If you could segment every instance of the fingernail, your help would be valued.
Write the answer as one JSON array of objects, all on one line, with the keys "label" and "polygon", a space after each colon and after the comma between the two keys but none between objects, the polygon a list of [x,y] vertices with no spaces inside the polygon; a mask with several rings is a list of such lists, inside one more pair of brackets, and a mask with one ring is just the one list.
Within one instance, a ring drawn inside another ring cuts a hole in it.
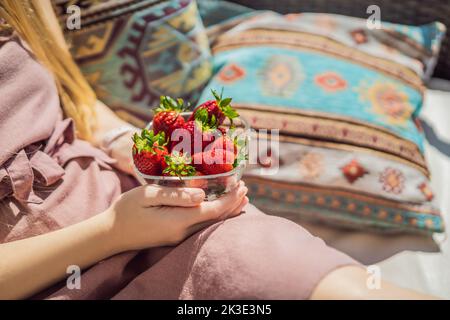
[{"label": "fingernail", "polygon": [[203,191],[197,191],[191,195],[191,198],[193,202],[199,202],[204,200],[205,195]]}]

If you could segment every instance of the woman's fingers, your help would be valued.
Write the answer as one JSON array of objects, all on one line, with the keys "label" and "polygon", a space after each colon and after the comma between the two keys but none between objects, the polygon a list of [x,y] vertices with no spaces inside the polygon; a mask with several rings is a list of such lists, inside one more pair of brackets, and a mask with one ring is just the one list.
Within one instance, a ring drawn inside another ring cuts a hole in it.
[{"label": "woman's fingers", "polygon": [[230,213],[227,217],[228,218],[230,218],[241,214],[244,208],[249,202],[249,199],[246,195],[244,198],[237,208]]},{"label": "woman's fingers", "polygon": [[195,208],[191,208],[185,211],[184,213],[189,222],[194,224],[199,223],[206,221],[219,219],[228,215],[241,203],[245,196],[248,190],[245,186],[243,182],[240,182],[238,186],[233,190],[216,200],[212,201],[203,202],[199,207]]},{"label": "woman's fingers", "polygon": [[[237,215],[241,212],[243,207],[245,206],[244,202],[245,202],[247,197],[245,196],[246,192],[243,197],[237,202],[227,211],[222,214],[218,217],[217,216],[216,220],[221,220],[232,217]],[[246,188],[245,186],[245,190],[247,190]]]},{"label": "woman's fingers", "polygon": [[224,219],[234,217],[239,215],[242,211],[245,206],[249,203],[249,199],[246,197],[244,197],[240,204],[229,214],[225,216],[220,217],[219,219],[211,220],[204,222],[199,223],[189,226],[187,230],[187,236],[188,236],[211,225],[215,223],[221,219]]},{"label": "woman's fingers", "polygon": [[191,207],[199,206],[203,201],[205,197],[205,194],[203,190],[198,188],[177,188],[165,187],[150,185],[140,187],[136,188],[137,195],[140,199],[141,203],[143,207],[160,206],[168,206]]}]

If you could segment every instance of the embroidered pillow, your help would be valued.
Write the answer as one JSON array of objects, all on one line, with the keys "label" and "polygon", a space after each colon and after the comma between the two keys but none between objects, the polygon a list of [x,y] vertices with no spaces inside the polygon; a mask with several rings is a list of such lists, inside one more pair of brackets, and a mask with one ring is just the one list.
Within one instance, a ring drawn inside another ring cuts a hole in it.
[{"label": "embroidered pillow", "polygon": [[283,216],[317,220],[329,223],[388,231],[443,232],[443,222],[433,200],[434,196],[429,186],[429,173],[423,154],[423,136],[416,117],[422,105],[424,89],[423,79],[431,74],[445,29],[439,22],[417,27],[382,23],[382,29],[367,30],[366,20],[327,14],[292,14],[284,16],[273,13],[264,13],[233,28],[218,37],[212,47],[214,59],[214,76],[200,99],[208,99],[210,88],[224,88],[225,95],[233,98],[233,104],[255,129],[280,129],[280,150],[262,150],[272,158],[270,165],[280,165],[276,175],[264,175],[264,163],[246,172],[245,178],[250,190],[251,201],[265,211]]},{"label": "embroidered pillow", "polygon": [[[129,121],[139,125],[144,125],[137,120],[151,117],[150,107],[158,104],[160,95],[168,95],[196,100],[202,89],[211,76],[211,57],[208,40],[195,1],[187,0],[158,1],[154,0],[109,0],[105,1],[83,0],[72,1],[64,0],[52,0],[65,31],[65,35],[71,46],[71,52],[100,99]],[[81,8],[81,29],[68,30],[66,24],[68,7],[75,4]]]}]

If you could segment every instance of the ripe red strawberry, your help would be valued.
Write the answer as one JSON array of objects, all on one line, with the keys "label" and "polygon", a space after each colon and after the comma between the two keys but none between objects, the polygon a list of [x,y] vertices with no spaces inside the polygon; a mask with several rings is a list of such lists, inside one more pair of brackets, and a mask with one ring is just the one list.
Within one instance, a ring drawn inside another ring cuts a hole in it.
[{"label": "ripe red strawberry", "polygon": [[[199,129],[194,121],[187,121],[178,129],[186,131],[176,131],[176,135],[180,134],[179,140],[171,140],[169,146],[170,151],[173,152],[174,150],[179,152],[183,152],[187,153],[191,155],[194,153],[194,137],[196,134],[201,135],[201,129]],[[185,141],[185,137],[189,137],[189,141]]]},{"label": "ripe red strawberry", "polygon": [[233,152],[236,156],[238,149],[235,143],[230,137],[225,135],[221,135],[221,136],[217,138],[204,149],[205,151],[209,151],[215,149],[222,149],[231,152]]},{"label": "ripe red strawberry", "polygon": [[222,99],[222,94],[218,96],[217,91],[211,90],[215,100],[210,100],[205,102],[196,108],[194,110],[188,121],[199,120],[203,123],[207,123],[211,126],[216,126],[220,125],[224,122],[225,118],[229,118],[231,121],[240,115],[232,108],[230,104],[232,100],[231,98]]},{"label": "ripe red strawberry", "polygon": [[155,135],[153,131],[143,129],[140,136],[136,132],[133,137],[134,144],[132,150],[134,163],[139,172],[148,175],[161,175],[164,158],[168,153],[166,146],[167,143],[163,132]]},{"label": "ripe red strawberry", "polygon": [[218,127],[217,129],[219,130],[222,135],[226,135],[227,133],[227,129],[223,127]]},{"label": "ripe red strawberry", "polygon": [[[206,189],[208,186],[208,180],[206,179],[193,179],[191,180],[186,180],[186,186],[192,188],[199,188]],[[200,172],[197,171],[194,176],[200,177],[198,176],[204,176],[204,174]]]},{"label": "ripe red strawberry", "polygon": [[[180,178],[185,177],[204,176],[201,172],[196,171],[196,170],[192,165],[192,158],[185,154],[183,154],[176,152],[174,152],[164,158],[167,164],[167,168],[163,172],[163,176],[176,176]],[[185,182],[186,187],[195,188],[201,188],[206,189],[208,185],[207,179],[186,179]]]},{"label": "ripe red strawberry", "polygon": [[156,134],[162,131],[165,133],[166,137],[170,138],[172,133],[176,128],[180,128],[185,122],[183,117],[179,114],[186,109],[186,107],[182,99],[175,100],[170,97],[166,96],[160,96],[160,105],[155,111],[155,115],[153,119],[153,129]]},{"label": "ripe red strawberry", "polygon": [[[212,128],[205,124],[202,124],[200,121],[196,120],[187,122],[179,129],[183,130],[183,128],[187,132],[180,132],[183,138],[178,139],[181,141],[172,140],[170,143],[170,151],[174,150],[175,145],[176,147],[176,151],[182,151],[190,154],[191,155],[202,151],[209,145],[218,137],[222,136],[222,130],[212,127]],[[184,140],[185,135],[190,138],[190,141],[186,142]],[[195,142],[199,144],[199,146],[195,146]],[[178,135],[178,131],[174,134]],[[186,150],[182,150],[183,147]]]},{"label": "ripe red strawberry", "polygon": [[181,177],[193,176],[196,174],[196,170],[191,164],[193,159],[189,155],[180,153],[175,151],[170,154],[165,156],[166,167],[163,171],[163,176],[170,176]]},{"label": "ripe red strawberry", "polygon": [[235,157],[234,153],[232,152],[221,149],[214,149],[209,151],[200,153],[194,154],[193,159],[193,164],[196,169],[206,175],[211,175],[223,173],[233,170],[234,167]]}]

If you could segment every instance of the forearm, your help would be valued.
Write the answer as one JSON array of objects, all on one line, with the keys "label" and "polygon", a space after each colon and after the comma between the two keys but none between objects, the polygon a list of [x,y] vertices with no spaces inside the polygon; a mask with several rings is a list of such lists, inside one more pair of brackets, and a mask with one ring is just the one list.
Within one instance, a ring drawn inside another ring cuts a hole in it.
[{"label": "forearm", "polygon": [[96,106],[97,122],[96,130],[94,132],[94,139],[93,143],[98,146],[103,147],[108,154],[117,161],[116,167],[126,173],[133,175],[134,173],[131,156],[132,140],[132,135],[139,130],[118,117],[115,113],[102,103],[99,101]]},{"label": "forearm", "polygon": [[98,146],[100,146],[105,135],[112,130],[125,126],[130,126],[130,124],[120,118],[107,106],[100,101],[97,101],[95,108],[95,112],[97,116],[96,119],[96,125],[93,133],[94,139],[93,143]]},{"label": "forearm", "polygon": [[26,239],[3,244],[0,245],[0,299],[18,299],[28,297],[46,288],[60,280],[66,275],[67,266],[76,265],[83,269],[103,259],[116,253],[115,246],[110,240],[109,233],[109,225],[106,213],[102,213],[87,220],[63,229],[46,234]]},{"label": "forearm", "polygon": [[370,288],[367,284],[368,274],[364,268],[357,266],[346,266],[337,269],[331,272],[322,279],[312,293],[311,299],[316,300],[398,300],[420,300],[437,299],[437,297],[424,294],[396,286],[388,282],[380,281],[380,288]]}]

